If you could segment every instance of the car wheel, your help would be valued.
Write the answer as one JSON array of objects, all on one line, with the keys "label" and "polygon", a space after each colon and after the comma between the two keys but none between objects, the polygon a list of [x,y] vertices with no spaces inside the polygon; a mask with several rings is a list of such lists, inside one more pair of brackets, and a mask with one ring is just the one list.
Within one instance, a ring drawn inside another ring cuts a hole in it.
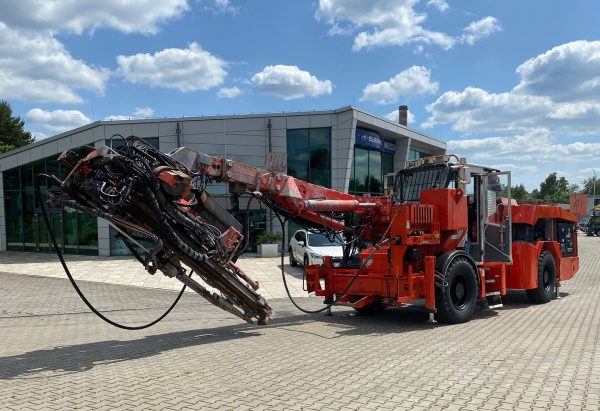
[{"label": "car wheel", "polygon": [[549,302],[555,296],[556,271],[554,259],[551,253],[547,251],[545,251],[540,254],[538,261],[538,284],[537,288],[526,290],[527,296],[530,301],[537,304],[541,304]]},{"label": "car wheel", "polygon": [[296,267],[298,264],[293,254],[293,251],[291,247],[289,250],[289,265],[293,267]]}]

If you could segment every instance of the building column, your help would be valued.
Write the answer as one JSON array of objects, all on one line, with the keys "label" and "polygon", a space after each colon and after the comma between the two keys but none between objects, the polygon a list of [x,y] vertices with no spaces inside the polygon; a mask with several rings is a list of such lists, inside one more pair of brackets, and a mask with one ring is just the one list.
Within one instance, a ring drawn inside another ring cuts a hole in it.
[{"label": "building column", "polygon": [[100,256],[110,256],[110,245],[109,224],[106,220],[101,218],[97,218],[98,238],[98,252]]},{"label": "building column", "polygon": [[394,165],[394,172],[404,168],[406,160],[407,160],[408,156],[409,149],[411,141],[411,138],[407,137],[408,138],[403,138],[395,140],[395,144]]}]

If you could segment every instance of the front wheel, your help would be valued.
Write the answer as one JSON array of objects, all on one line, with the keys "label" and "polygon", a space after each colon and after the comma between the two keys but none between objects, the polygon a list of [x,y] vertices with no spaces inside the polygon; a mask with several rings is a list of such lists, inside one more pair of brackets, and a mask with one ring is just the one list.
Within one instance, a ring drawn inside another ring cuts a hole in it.
[{"label": "front wheel", "polygon": [[436,284],[436,291],[435,296],[437,312],[436,319],[441,322],[451,324],[463,323],[469,321],[473,315],[475,309],[477,298],[477,279],[475,270],[466,257],[459,256],[453,259],[446,269],[442,279]]},{"label": "front wheel", "polygon": [[536,288],[526,290],[527,297],[532,302],[538,304],[543,304],[548,302],[555,296],[556,272],[555,263],[552,255],[549,251],[545,251],[540,254],[538,261],[538,274],[537,279],[538,284]]},{"label": "front wheel", "polygon": [[296,267],[298,264],[293,254],[293,251],[291,247],[290,246],[289,253],[289,265],[293,267]]}]

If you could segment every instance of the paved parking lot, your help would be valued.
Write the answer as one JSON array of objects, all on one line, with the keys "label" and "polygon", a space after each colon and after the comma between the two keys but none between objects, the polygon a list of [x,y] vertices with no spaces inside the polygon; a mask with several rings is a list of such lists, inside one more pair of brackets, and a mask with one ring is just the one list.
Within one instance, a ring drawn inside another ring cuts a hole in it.
[{"label": "paved parking lot", "polygon": [[[276,313],[271,324],[265,327],[251,326],[207,304],[193,294],[186,294],[172,314],[154,328],[133,332],[114,329],[90,314],[64,279],[8,273],[0,273],[0,403],[3,409],[334,409],[578,409],[599,410],[600,404],[600,238],[579,237],[582,270],[561,289],[563,298],[545,305],[529,305],[521,292],[512,292],[505,300],[504,310],[480,312],[472,322],[456,326],[429,325],[420,306],[388,311],[376,316],[357,316],[348,308],[334,308],[334,316],[301,314],[285,299],[270,299]],[[111,317],[130,324],[146,322],[159,314],[177,294],[173,291],[89,281],[82,284],[90,299]],[[300,303],[317,308],[317,299],[301,298]]]}]

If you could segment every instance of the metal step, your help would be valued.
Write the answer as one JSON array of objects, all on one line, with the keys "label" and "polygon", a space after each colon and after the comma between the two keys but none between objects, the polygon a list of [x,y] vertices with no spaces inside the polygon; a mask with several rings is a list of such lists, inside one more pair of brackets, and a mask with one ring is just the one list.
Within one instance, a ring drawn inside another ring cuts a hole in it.
[{"label": "metal step", "polygon": [[504,306],[503,305],[500,292],[496,291],[492,292],[486,293],[486,301],[489,309],[494,309],[501,308]]}]

